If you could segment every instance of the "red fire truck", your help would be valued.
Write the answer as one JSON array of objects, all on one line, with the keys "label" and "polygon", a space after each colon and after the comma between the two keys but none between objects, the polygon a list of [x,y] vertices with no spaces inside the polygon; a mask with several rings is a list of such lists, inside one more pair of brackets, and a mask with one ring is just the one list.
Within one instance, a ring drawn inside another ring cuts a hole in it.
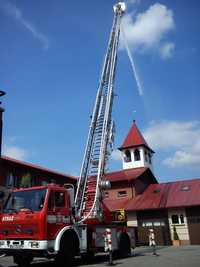
[{"label": "red fire truck", "polygon": [[129,254],[131,246],[134,246],[134,233],[133,229],[112,222],[109,214],[104,216],[105,220],[101,223],[87,223],[76,224],[73,209],[73,204],[70,199],[70,195],[73,195],[72,191],[63,187],[53,184],[49,184],[46,186],[41,186],[24,189],[19,189],[12,192],[4,208],[3,214],[1,215],[0,232],[0,251],[14,257],[14,262],[20,266],[27,266],[32,261],[34,257],[39,257],[54,258],[60,265],[64,263],[70,265],[75,255],[80,255],[85,258],[93,255],[97,252],[104,251],[104,236],[106,228],[110,228],[112,235],[112,250],[119,250],[120,255],[125,256]]},{"label": "red fire truck", "polygon": [[97,252],[104,251],[105,245],[105,235],[106,229],[109,229],[109,235],[111,235],[112,248],[109,246],[112,251],[116,251],[123,256],[127,256],[135,245],[134,229],[125,225],[127,224],[114,222],[110,213],[103,201],[104,197],[104,190],[110,186],[110,182],[105,180],[105,173],[108,157],[111,152],[114,133],[114,123],[111,119],[112,108],[114,93],[113,93],[117,56],[117,51],[119,39],[121,18],[125,10],[125,4],[119,1],[114,7],[114,19],[99,85],[90,125],[88,137],[79,179],[75,191],[72,185],[67,185],[59,186],[53,183],[43,186],[16,189],[12,191],[5,204],[2,212],[0,216],[0,252],[13,256],[14,262],[20,266],[28,266],[35,257],[41,257],[54,258],[59,265],[70,265],[77,254],[87,258]]}]

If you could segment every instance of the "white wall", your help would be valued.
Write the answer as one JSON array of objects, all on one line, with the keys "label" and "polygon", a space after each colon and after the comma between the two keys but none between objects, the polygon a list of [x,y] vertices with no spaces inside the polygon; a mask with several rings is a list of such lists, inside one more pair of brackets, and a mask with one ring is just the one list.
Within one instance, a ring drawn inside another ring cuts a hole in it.
[{"label": "white wall", "polygon": [[[131,161],[129,162],[125,162],[124,159],[124,153],[126,150],[121,151],[121,155],[123,167],[123,169],[137,168],[140,167],[147,167],[151,169],[153,172],[153,166],[151,162],[151,164],[145,160],[145,151],[146,149],[142,146],[137,148],[140,152],[140,159],[139,161],[135,161],[134,158],[134,154],[135,148],[130,148],[129,150],[131,154]],[[150,152],[149,152],[149,153],[153,154]],[[152,158],[151,159],[152,161]]]},{"label": "white wall", "polygon": [[137,227],[138,225],[136,212],[132,211],[128,211],[130,212],[127,212],[127,226]]},{"label": "white wall", "polygon": [[[171,238],[173,241],[173,226],[177,227],[176,228],[176,230],[180,240],[188,240],[189,242],[189,235],[187,219],[186,215],[185,210],[184,208],[180,208],[178,209],[169,209],[168,212],[169,227],[170,227]],[[179,217],[179,224],[172,224],[172,220],[171,217],[173,214],[177,214]],[[183,214],[184,218],[184,222],[182,225],[180,222],[180,215]]]}]

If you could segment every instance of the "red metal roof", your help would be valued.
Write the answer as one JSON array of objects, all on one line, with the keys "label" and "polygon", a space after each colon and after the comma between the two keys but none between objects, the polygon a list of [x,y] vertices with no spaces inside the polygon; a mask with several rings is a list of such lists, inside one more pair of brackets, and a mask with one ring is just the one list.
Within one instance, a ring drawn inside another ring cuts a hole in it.
[{"label": "red metal roof", "polygon": [[133,123],[133,124],[128,133],[128,134],[125,139],[122,145],[119,149],[121,150],[126,148],[142,146],[146,146],[147,148],[153,152],[153,151],[148,145],[146,141],[141,133],[137,127],[137,126],[134,120]]},{"label": "red metal roof", "polygon": [[110,182],[114,182],[126,180],[128,181],[133,180],[137,178],[145,172],[148,168],[144,167],[139,167],[141,168],[133,168],[119,171],[107,173],[106,176],[106,177]]},{"label": "red metal roof", "polygon": [[185,180],[179,181],[160,184],[152,184],[145,190],[143,194],[139,195],[135,198],[128,201],[125,208],[127,210],[139,210],[156,209],[169,208],[184,207],[191,206],[200,205],[200,179],[195,179],[193,180]]},{"label": "red metal roof", "polygon": [[33,164],[29,163],[19,160],[14,159],[6,156],[2,156],[1,159],[6,161],[14,163],[28,167],[32,168],[46,172],[53,174],[53,175],[57,175],[62,176],[66,178],[70,178],[71,179],[76,180],[77,178],[68,174],[66,174],[59,172],[46,168]]},{"label": "red metal roof", "polygon": [[116,200],[104,199],[103,201],[106,206],[111,212],[115,211],[119,209],[124,209],[125,205],[128,203],[129,199],[125,198],[126,199],[114,199]]},{"label": "red metal roof", "polygon": [[200,179],[196,179],[194,180],[190,180],[173,183],[172,182],[171,187],[169,192],[169,196],[167,199],[166,206],[167,208],[174,207],[185,206],[189,206],[200,205]]}]

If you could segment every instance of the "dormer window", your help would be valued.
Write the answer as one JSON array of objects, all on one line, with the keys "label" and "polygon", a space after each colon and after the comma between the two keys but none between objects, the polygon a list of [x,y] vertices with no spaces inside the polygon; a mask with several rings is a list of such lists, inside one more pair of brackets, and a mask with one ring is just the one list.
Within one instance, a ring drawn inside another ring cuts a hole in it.
[{"label": "dormer window", "polygon": [[134,157],[135,161],[140,161],[140,151],[137,149],[135,149],[134,153]]},{"label": "dormer window", "polygon": [[131,154],[129,150],[126,150],[124,154],[124,161],[127,162],[131,162]]}]

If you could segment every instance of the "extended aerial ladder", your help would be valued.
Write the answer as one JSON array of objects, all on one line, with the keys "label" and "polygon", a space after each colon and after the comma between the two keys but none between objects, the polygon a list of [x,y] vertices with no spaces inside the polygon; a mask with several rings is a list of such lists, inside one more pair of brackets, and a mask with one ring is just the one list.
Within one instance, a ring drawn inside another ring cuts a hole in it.
[{"label": "extended aerial ladder", "polygon": [[94,107],[85,151],[83,160],[75,198],[75,207],[76,221],[80,223],[90,219],[94,219],[103,220],[103,211],[101,202],[103,189],[109,186],[109,182],[105,180],[105,174],[108,157],[111,152],[114,133],[115,129],[111,114],[112,114],[112,109],[114,93],[113,91],[117,60],[117,54],[119,39],[121,18],[125,10],[125,5],[122,1],[113,6],[114,8],[114,17],[108,45],[100,79]]}]

